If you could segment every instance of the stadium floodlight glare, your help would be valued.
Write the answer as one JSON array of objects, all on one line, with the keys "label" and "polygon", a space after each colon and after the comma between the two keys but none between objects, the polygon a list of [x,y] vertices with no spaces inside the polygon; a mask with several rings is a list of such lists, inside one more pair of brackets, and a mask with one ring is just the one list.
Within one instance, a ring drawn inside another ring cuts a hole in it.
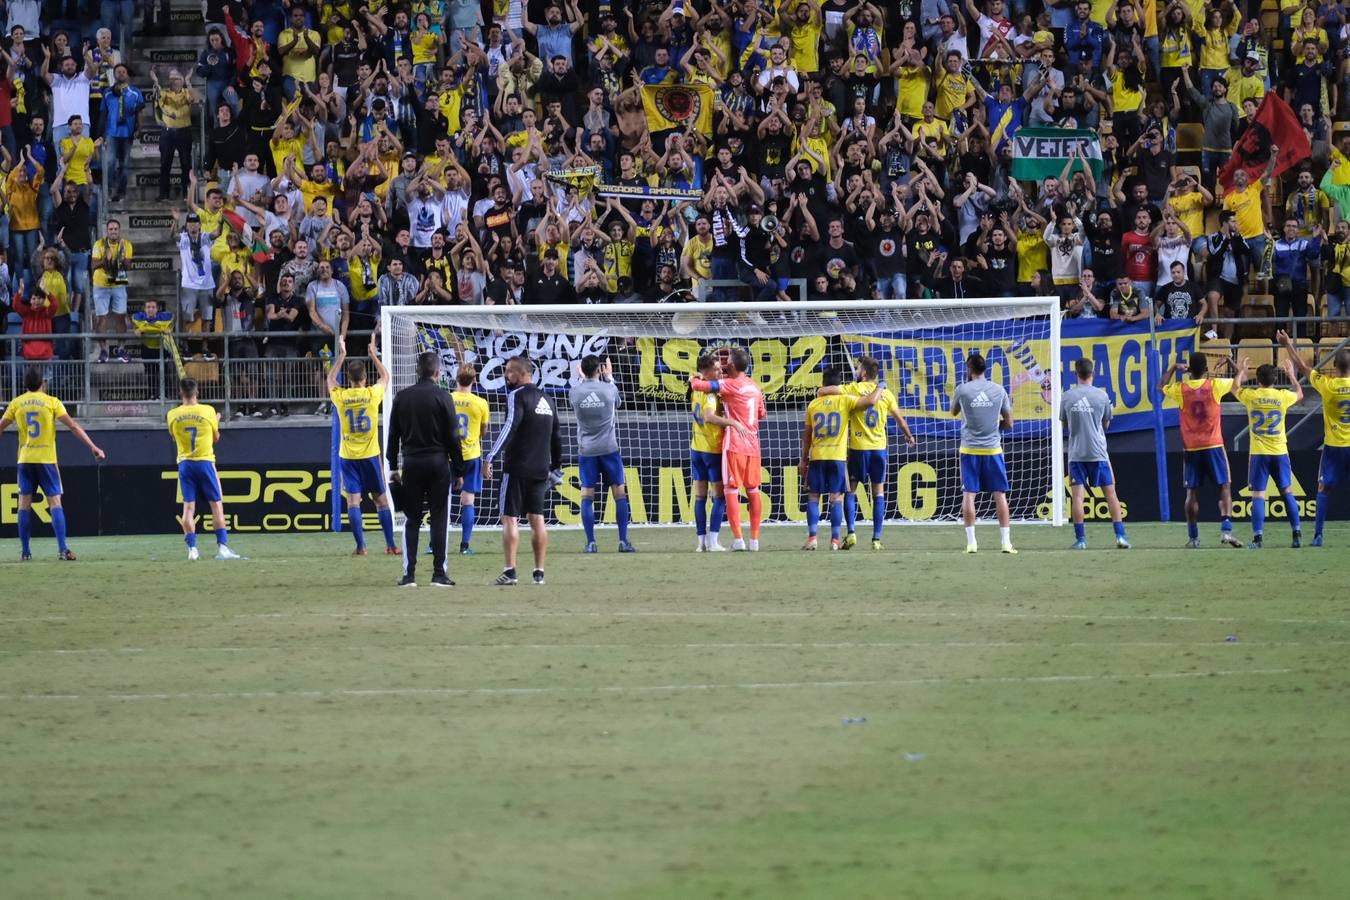
[{"label": "stadium floodlight glare", "polygon": [[[1014,522],[1062,524],[1065,487],[1061,429],[1054,424],[1063,378],[1052,363],[1060,358],[1060,311],[1056,297],[842,302],[629,304],[546,306],[403,306],[382,308],[382,348],[396,391],[415,381],[415,356],[430,349],[441,354],[443,383],[451,389],[461,360],[477,369],[476,389],[492,407],[491,437],[503,420],[505,360],[526,353],[534,363],[535,382],[558,399],[565,439],[565,479],[554,496],[551,524],[572,525],[579,520],[580,486],[576,479],[575,428],[567,398],[584,355],[608,356],[623,399],[618,430],[636,524],[692,524],[688,457],[691,417],[688,384],[700,355],[744,348],[753,360],[750,373],[765,391],[769,418],[760,426],[767,522],[799,522],[805,519],[804,481],[797,470],[806,404],[815,396],[826,367],[843,366],[846,381],[853,380],[853,361],[866,354],[878,360],[884,381],[919,440],[916,448],[905,447],[892,425],[886,518],[897,523],[952,522],[960,519],[959,421],[951,414],[951,393],[965,378],[965,358],[974,351],[987,357],[989,379],[1000,382],[1013,398],[1014,426],[1002,439],[1012,491],[1008,497]],[[496,509],[495,479],[479,497],[480,510]],[[992,518],[992,501],[982,496],[979,518]]]}]

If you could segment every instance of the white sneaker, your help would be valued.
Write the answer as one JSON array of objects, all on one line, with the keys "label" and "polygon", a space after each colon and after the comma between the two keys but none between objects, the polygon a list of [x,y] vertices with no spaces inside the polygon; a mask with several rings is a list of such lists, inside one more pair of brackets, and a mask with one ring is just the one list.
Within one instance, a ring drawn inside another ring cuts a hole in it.
[{"label": "white sneaker", "polygon": [[715,535],[709,535],[709,540],[706,546],[706,552],[726,552],[728,548],[721,546]]},{"label": "white sneaker", "polygon": [[187,557],[189,561],[197,561],[199,558],[199,551],[197,547],[189,547],[187,553]]},{"label": "white sneaker", "polygon": [[699,553],[706,552],[707,548],[706,544],[707,540],[706,535],[699,535],[697,538],[697,544],[694,552]]},{"label": "white sneaker", "polygon": [[748,550],[751,552],[758,552],[760,548],[759,545],[759,541],[753,539],[748,542]]},{"label": "white sneaker", "polygon": [[247,558],[234,552],[226,545],[219,545],[215,560],[242,560]]},{"label": "white sneaker", "polygon": [[732,543],[729,549],[734,552],[741,552],[746,550],[746,544],[744,540],[740,538],[736,538]]}]

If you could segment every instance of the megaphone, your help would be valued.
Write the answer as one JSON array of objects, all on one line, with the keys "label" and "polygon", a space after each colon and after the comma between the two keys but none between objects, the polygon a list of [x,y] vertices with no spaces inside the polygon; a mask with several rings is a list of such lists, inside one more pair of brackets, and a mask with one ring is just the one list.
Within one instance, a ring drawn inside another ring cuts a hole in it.
[{"label": "megaphone", "polygon": [[778,230],[780,223],[778,218],[771,214],[766,214],[761,217],[760,224],[760,229],[767,233],[774,233]]}]

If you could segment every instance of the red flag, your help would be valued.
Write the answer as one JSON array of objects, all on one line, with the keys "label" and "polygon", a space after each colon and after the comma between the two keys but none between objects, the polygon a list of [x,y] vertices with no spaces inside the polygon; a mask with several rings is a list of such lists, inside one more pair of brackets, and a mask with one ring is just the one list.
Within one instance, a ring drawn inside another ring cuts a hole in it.
[{"label": "red flag", "polygon": [[1310,142],[1297,117],[1289,105],[1274,92],[1266,94],[1255,115],[1235,144],[1231,158],[1219,172],[1219,181],[1226,189],[1231,187],[1233,176],[1238,169],[1246,169],[1251,183],[1261,178],[1270,159],[1271,145],[1278,146],[1278,157],[1271,176],[1275,178],[1288,169],[1311,156]]}]

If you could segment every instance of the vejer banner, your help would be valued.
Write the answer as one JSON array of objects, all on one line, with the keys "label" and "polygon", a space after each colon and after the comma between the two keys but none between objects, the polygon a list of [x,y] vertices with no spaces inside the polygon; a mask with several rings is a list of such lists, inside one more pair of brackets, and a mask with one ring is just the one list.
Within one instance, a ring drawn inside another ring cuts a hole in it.
[{"label": "vejer banner", "polygon": [[1049,127],[1021,127],[1011,139],[1013,147],[1013,177],[1019,180],[1040,182],[1049,177],[1059,177],[1070,159],[1086,160],[1094,179],[1100,182],[1103,166],[1099,135],[1089,129],[1073,129]]}]

